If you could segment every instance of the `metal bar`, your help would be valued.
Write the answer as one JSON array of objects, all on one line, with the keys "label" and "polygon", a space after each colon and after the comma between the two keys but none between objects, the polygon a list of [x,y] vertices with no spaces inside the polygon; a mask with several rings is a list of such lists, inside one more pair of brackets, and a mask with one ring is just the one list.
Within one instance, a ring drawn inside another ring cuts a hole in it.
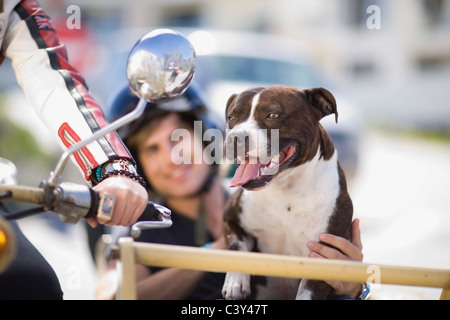
[{"label": "metal bar", "polygon": [[133,246],[133,238],[129,237],[124,237],[119,239],[120,257],[120,267],[118,271],[119,279],[119,285],[117,293],[118,295],[118,299],[125,300],[136,300],[137,298],[136,284],[135,261],[135,254]]},{"label": "metal bar", "polygon": [[260,253],[252,253],[168,245],[134,242],[133,246],[135,251],[136,263],[162,267],[177,267],[187,269],[202,270],[214,272],[224,272],[231,271],[247,273],[254,275],[263,275],[279,277],[319,279],[324,280],[337,280],[355,282],[377,283],[432,287],[444,288],[448,292],[450,288],[450,270],[371,264],[349,261],[318,259]]},{"label": "metal bar", "polygon": [[14,185],[0,185],[0,201],[12,201],[25,202],[39,204],[44,205],[44,189],[40,188],[26,186]]},{"label": "metal bar", "polygon": [[440,300],[450,300],[450,289],[446,288],[443,288],[443,289],[440,296]]}]

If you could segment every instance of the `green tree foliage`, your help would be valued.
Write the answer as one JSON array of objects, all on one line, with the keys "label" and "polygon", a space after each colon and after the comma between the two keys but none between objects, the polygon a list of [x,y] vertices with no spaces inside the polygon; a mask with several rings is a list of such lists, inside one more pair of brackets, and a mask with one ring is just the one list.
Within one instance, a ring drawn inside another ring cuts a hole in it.
[{"label": "green tree foliage", "polygon": [[55,156],[44,152],[40,147],[35,138],[29,131],[19,126],[10,120],[5,113],[1,105],[0,106],[0,157],[6,158],[14,163],[18,169],[19,173],[19,183],[32,183],[32,185],[37,185],[41,179],[46,177],[51,167],[56,163]]}]

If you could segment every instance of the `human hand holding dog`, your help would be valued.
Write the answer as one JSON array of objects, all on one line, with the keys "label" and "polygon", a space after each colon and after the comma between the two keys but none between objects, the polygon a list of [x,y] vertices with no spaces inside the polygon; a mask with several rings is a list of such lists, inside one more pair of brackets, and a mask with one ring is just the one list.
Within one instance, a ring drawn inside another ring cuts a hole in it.
[{"label": "human hand holding dog", "polygon": [[[332,248],[314,241],[309,241],[307,245],[311,252],[308,257],[331,259],[362,261],[363,259],[361,238],[359,225],[360,221],[357,217],[352,224],[351,242],[341,237],[330,234],[322,234],[319,236],[319,240],[336,248]],[[356,298],[362,290],[363,284],[359,283],[345,282],[333,280],[331,281],[326,281],[334,290],[333,295],[342,296],[344,295]]]}]

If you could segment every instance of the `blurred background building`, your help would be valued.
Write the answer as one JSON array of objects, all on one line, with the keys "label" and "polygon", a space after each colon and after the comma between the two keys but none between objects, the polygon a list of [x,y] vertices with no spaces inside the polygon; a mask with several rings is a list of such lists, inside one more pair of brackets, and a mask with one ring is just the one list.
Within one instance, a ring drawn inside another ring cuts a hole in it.
[{"label": "blurred background building", "polygon": [[119,0],[75,1],[48,0],[42,2],[52,16],[69,17],[65,10],[70,5],[78,5],[81,10],[81,17],[100,42],[119,28],[140,27],[183,26],[266,33],[287,37],[302,45],[326,76],[345,89],[349,94],[371,118],[390,126],[418,127],[428,130],[449,131],[450,117],[450,82],[450,0],[399,0],[395,1],[379,0],[226,0],[163,0],[141,1],[135,0],[124,2]]},{"label": "blurred background building", "polygon": [[[417,128],[449,135],[450,127],[450,40],[450,0],[444,0],[331,0],[248,0],[244,1],[226,0],[161,0],[143,1],[133,0],[125,2],[120,0],[41,0],[42,5],[53,19],[62,39],[67,43],[71,60],[83,73],[91,85],[91,89],[105,104],[107,99],[99,86],[99,77],[108,78],[108,54],[124,45],[116,36],[121,29],[141,27],[150,29],[165,26],[190,27],[241,31],[249,31],[286,37],[301,46],[328,80],[345,91],[372,122],[395,128]],[[67,22],[73,14],[72,7],[78,7],[82,24],[80,29],[68,29]],[[7,87],[11,82],[7,70],[0,69],[0,89]]]},{"label": "blurred background building", "polygon": [[[270,61],[285,59],[290,51],[289,61],[294,63],[298,52],[298,64],[306,64],[321,75],[314,84],[332,88],[332,93],[339,93],[338,109],[343,120],[353,109],[360,117],[360,122],[340,123],[335,128],[363,126],[364,131],[352,131],[358,138],[358,171],[350,187],[356,215],[362,219],[365,260],[371,262],[445,268],[450,265],[450,211],[450,165],[450,0],[172,0],[40,0],[41,4],[52,18],[61,38],[67,45],[70,59],[86,78],[92,94],[106,107],[114,89],[125,77],[123,54],[127,53],[143,32],[162,27],[191,30],[231,30],[242,42],[229,41],[244,53],[251,47]],[[0,69],[0,155],[14,161],[19,168],[19,182],[35,186],[53,168],[60,153],[55,138],[47,134],[47,129],[35,118],[16,83],[9,61],[5,60]],[[379,297],[396,299],[438,297],[439,292],[433,291],[429,294],[423,289],[413,292],[397,289],[391,292],[379,291]],[[65,287],[69,298],[86,298],[86,294]],[[81,20],[80,29],[68,27],[78,15]],[[62,278],[67,277],[67,265],[57,270]],[[52,256],[51,245],[41,242],[42,248]],[[36,241],[44,241],[41,233],[34,231]],[[84,283],[88,296],[92,292],[92,285]],[[249,40],[258,36],[268,39],[257,42]],[[273,39],[288,39],[282,45]],[[70,179],[80,179],[76,171]],[[225,93],[218,103],[225,104]],[[351,110],[343,108],[347,100]],[[60,262],[50,257],[55,266]]]}]

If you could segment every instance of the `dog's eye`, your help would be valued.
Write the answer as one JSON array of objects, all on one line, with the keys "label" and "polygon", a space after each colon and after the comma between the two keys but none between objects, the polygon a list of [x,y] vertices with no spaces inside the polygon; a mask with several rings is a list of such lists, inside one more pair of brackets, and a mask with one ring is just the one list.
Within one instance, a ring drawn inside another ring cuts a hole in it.
[{"label": "dog's eye", "polygon": [[279,118],[280,115],[277,113],[271,113],[266,117],[270,119],[275,119]]},{"label": "dog's eye", "polygon": [[235,117],[233,116],[228,116],[228,121],[234,121]]}]

